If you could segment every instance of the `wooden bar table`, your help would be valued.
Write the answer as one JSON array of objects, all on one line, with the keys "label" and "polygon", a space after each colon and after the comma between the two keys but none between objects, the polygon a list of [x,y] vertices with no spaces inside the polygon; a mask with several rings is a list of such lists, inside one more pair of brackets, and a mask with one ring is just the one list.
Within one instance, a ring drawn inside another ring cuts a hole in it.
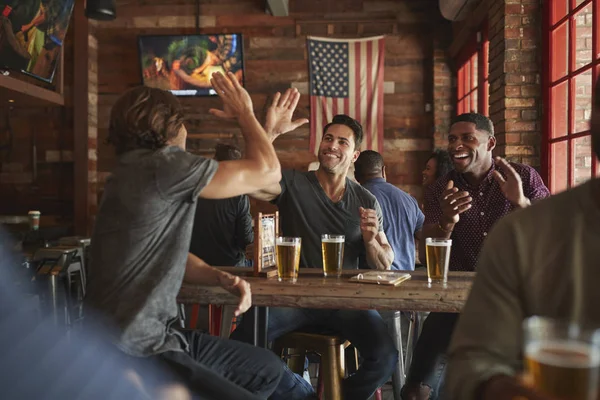
[{"label": "wooden bar table", "polygon": [[[349,282],[349,278],[359,273],[372,270],[344,270],[341,278],[323,277],[322,269],[312,268],[301,268],[297,283],[279,282],[277,278],[251,277],[249,268],[233,267],[224,269],[231,273],[241,276],[250,283],[252,291],[252,302],[254,306],[274,307],[349,309],[365,309],[440,312],[460,312],[468,296],[475,274],[474,272],[449,272],[448,283],[445,288],[440,285],[428,286],[426,271],[411,272],[411,279],[396,286]],[[183,284],[178,297],[178,301],[185,304],[238,305],[238,298],[219,287],[212,287]]]},{"label": "wooden bar table", "polygon": [[[267,342],[268,307],[318,308],[339,309],[365,309],[432,312],[460,312],[469,294],[475,272],[449,272],[447,287],[440,285],[428,285],[426,271],[411,272],[411,279],[396,286],[349,282],[349,278],[359,273],[372,270],[344,270],[341,278],[325,278],[321,268],[301,268],[297,283],[279,282],[276,278],[252,277],[252,268],[236,267],[222,267],[226,271],[243,277],[250,283],[252,291],[252,303],[256,307],[255,318],[255,344],[266,348]],[[193,304],[238,305],[238,298],[219,287],[212,287],[183,284],[178,297],[180,303]]]}]

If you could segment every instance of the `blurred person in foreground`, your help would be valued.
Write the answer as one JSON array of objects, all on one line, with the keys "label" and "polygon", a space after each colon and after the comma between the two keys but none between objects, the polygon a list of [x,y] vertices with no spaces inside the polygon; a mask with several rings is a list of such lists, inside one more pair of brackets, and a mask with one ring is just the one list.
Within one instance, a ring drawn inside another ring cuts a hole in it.
[{"label": "blurred person in foreground", "polygon": [[[3,399],[21,399],[120,400],[173,399],[184,400],[191,399],[190,394],[184,387],[169,383],[169,373],[155,365],[137,365],[112,346],[107,340],[108,332],[104,326],[88,326],[69,332],[63,327],[55,326],[52,317],[41,316],[31,305],[32,299],[17,282],[22,280],[20,268],[12,249],[12,241],[0,225],[0,322],[0,384]],[[156,389],[149,392],[139,379],[140,374],[145,375],[147,383]]]},{"label": "blurred person in foreground", "polygon": [[[477,269],[477,276],[454,333],[449,355],[447,394],[449,399],[464,400],[478,399],[509,400],[517,398],[534,400],[547,399],[527,386],[517,377],[522,369],[522,354],[523,342],[522,323],[525,318],[536,315],[600,327],[600,292],[597,287],[600,279],[600,178],[595,179],[543,201],[525,210],[518,211],[499,221],[491,232],[482,250]],[[600,80],[595,85],[595,101],[591,122],[592,148],[596,156],[600,158]]]},{"label": "blurred person in foreground", "polygon": [[[248,261],[245,256],[247,246],[253,242],[254,236],[249,198],[246,194],[225,199],[212,199],[198,198],[197,203],[191,239],[190,252],[203,260],[210,265],[219,266],[246,266]],[[242,156],[240,149],[232,145],[220,143],[216,147],[214,159],[218,161],[240,160]]]},{"label": "blurred person in foreground", "polygon": [[[87,305],[102,315],[103,321],[115,331],[112,340],[119,349],[133,358],[166,366],[195,395],[225,398],[268,398],[275,389],[283,373],[283,362],[267,350],[193,331],[181,332],[173,328],[177,318],[177,296],[182,283],[220,286],[241,298],[234,315],[244,313],[251,305],[250,285],[242,279],[214,268],[188,252],[197,197],[216,199],[238,196],[258,190],[278,182],[281,176],[280,165],[270,139],[254,115],[252,101],[248,93],[231,73],[224,75],[215,72],[211,82],[223,103],[223,110],[210,109],[212,115],[237,121],[246,141],[246,154],[244,159],[219,162],[185,152],[187,132],[185,127],[183,109],[178,100],[169,92],[147,87],[138,87],[125,92],[115,103],[111,112],[108,140],[115,148],[119,163],[107,181],[92,237]],[[289,127],[278,103],[274,102],[269,110],[272,119],[280,126]],[[300,96],[297,91],[289,89],[280,99]],[[225,394],[230,386],[243,394],[235,396]]]}]

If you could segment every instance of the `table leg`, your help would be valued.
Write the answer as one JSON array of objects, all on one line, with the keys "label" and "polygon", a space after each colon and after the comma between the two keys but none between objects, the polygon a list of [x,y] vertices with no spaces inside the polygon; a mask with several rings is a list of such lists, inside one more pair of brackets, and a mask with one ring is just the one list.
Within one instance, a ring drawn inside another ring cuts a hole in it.
[{"label": "table leg", "polygon": [[267,334],[268,326],[268,307],[260,307],[256,306],[254,312],[254,345],[258,347],[267,348],[268,346]]}]

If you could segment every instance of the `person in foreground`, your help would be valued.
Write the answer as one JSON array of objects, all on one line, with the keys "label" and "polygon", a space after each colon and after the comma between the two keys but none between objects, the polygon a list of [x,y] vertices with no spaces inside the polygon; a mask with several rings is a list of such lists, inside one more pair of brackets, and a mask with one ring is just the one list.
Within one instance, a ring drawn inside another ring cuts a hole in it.
[{"label": "person in foreground", "polygon": [[361,152],[355,164],[355,176],[358,182],[375,196],[382,208],[385,234],[394,252],[394,260],[391,267],[392,270],[398,270],[415,271],[415,240],[420,238],[424,217],[416,201],[412,196],[386,181],[386,172],[383,158],[380,153],[372,150],[366,150]]},{"label": "person in foreground", "polygon": [[[425,219],[419,246],[419,259],[425,261],[426,237],[452,239],[452,245],[449,266],[449,271],[474,271],[479,252],[492,226],[501,218],[517,209],[528,207],[532,202],[549,196],[549,192],[536,170],[527,165],[509,162],[499,157],[493,158],[492,152],[496,144],[492,120],[475,112],[458,115],[453,121],[448,136],[448,150],[455,168],[437,181],[425,191]],[[447,350],[458,314],[448,313],[431,313],[424,322],[421,334],[417,342],[403,391],[403,400],[423,400],[437,398],[443,387]]]},{"label": "person in foreground", "polygon": [[[213,268],[197,257],[188,252],[197,197],[216,199],[232,197],[256,191],[278,182],[281,176],[280,165],[270,140],[255,117],[250,96],[233,75],[216,73],[213,77],[212,84],[223,102],[223,110],[209,110],[218,117],[237,120],[246,141],[246,157],[239,160],[219,162],[194,155],[185,151],[187,131],[183,123],[183,110],[177,99],[167,91],[146,87],[138,87],[124,93],[116,102],[111,111],[108,142],[115,146],[118,163],[105,188],[92,237],[91,257],[86,305],[103,316],[103,321],[115,331],[112,340],[126,355],[167,366],[191,392],[204,398],[266,398],[272,394],[282,375],[283,364],[273,353],[238,342],[225,340],[195,331],[180,332],[172,328],[177,319],[176,298],[182,282],[220,286],[241,297],[235,315],[245,312],[251,306],[251,290],[246,281]],[[281,116],[277,102],[269,109],[276,122]],[[290,90],[282,97],[299,96]]]},{"label": "person in foreground", "polygon": [[[524,385],[518,376],[522,368],[523,335],[521,326],[525,318],[536,315],[587,324],[596,328],[600,327],[600,292],[597,285],[600,280],[600,178],[596,178],[580,186],[554,196],[527,209],[516,212],[498,222],[485,243],[478,262],[477,275],[469,297],[458,323],[450,348],[447,387],[448,398],[453,400],[490,399],[499,400],[519,398],[534,400],[547,399],[543,395]],[[593,153],[600,158],[600,81],[596,81],[595,102],[591,123]]]},{"label": "person in foreground", "polygon": [[[283,170],[281,182],[252,194],[255,198],[273,202],[279,207],[282,236],[302,237],[300,267],[322,268],[321,234],[344,234],[345,238],[343,269],[370,268],[384,270],[389,269],[394,259],[394,255],[383,230],[381,209],[375,197],[364,188],[347,178],[348,169],[358,156],[363,134],[361,125],[355,120],[345,115],[337,115],[324,129],[324,135],[318,151],[319,167],[317,171],[303,171]],[[301,329],[314,329],[342,335],[358,349],[362,362],[357,372],[344,380],[342,389],[345,399],[367,399],[391,376],[398,358],[394,344],[380,315],[374,310],[354,310],[271,308],[269,312],[268,341],[272,341],[289,332]],[[303,378],[287,370],[273,398],[289,400],[312,398],[314,391]],[[231,338],[248,342],[252,340],[252,318],[244,318],[241,325],[233,333]],[[275,140],[280,130],[267,129]]]}]

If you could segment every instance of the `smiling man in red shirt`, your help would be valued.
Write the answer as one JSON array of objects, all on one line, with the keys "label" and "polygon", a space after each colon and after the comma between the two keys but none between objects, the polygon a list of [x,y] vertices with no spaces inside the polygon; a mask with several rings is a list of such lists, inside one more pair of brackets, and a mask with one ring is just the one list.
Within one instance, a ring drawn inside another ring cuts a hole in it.
[{"label": "smiling man in red shirt", "polygon": [[[526,208],[533,201],[544,198],[550,194],[536,170],[524,164],[510,163],[499,157],[493,158],[492,152],[496,145],[492,120],[483,115],[474,113],[466,113],[455,117],[448,135],[448,151],[455,168],[427,189],[425,196],[425,220],[419,248],[421,260],[425,260],[425,237],[452,238],[450,271],[474,271],[479,252],[488,233],[495,222],[515,209]],[[424,399],[437,398],[443,381],[446,351],[458,314],[433,313],[427,318],[417,345],[404,390],[404,399]]]}]

